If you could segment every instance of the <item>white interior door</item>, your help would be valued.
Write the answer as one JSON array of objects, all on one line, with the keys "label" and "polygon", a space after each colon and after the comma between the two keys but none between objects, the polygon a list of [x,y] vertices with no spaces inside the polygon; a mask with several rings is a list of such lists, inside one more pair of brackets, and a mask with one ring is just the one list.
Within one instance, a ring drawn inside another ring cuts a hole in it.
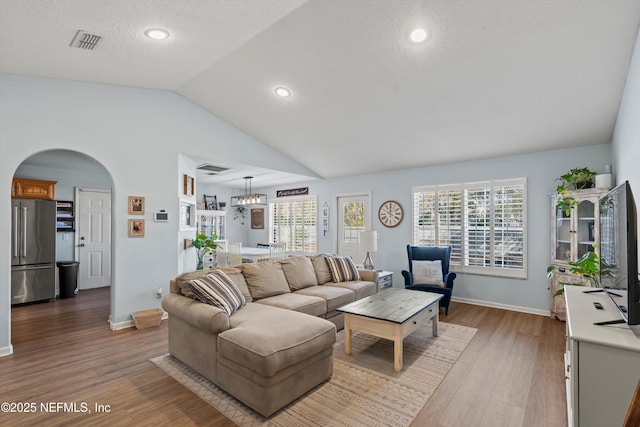
[{"label": "white interior door", "polygon": [[77,219],[76,238],[77,258],[79,262],[78,279],[78,286],[80,290],[107,286],[111,284],[111,191],[77,189],[76,193]]},{"label": "white interior door", "polygon": [[351,257],[357,265],[363,262],[366,253],[359,250],[359,231],[371,230],[371,217],[370,194],[354,194],[356,195],[337,196],[337,251],[339,255]]}]

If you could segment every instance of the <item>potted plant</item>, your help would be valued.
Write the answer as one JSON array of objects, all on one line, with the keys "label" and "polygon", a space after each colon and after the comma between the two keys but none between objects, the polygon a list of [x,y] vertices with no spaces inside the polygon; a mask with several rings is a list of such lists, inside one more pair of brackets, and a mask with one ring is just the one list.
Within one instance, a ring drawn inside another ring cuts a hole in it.
[{"label": "potted plant", "polygon": [[[598,255],[595,251],[586,251],[581,257],[574,261],[567,261],[567,263],[570,267],[569,272],[580,276],[587,280],[586,285],[584,282],[580,283],[560,283],[561,287],[555,292],[554,297],[564,294],[564,285],[569,284],[569,285],[584,286],[589,285],[598,288],[600,287],[600,276],[608,274],[608,270],[605,265],[600,259]],[[547,272],[547,278],[551,279],[558,267],[553,265],[548,267]],[[602,269],[603,264],[606,268]]]},{"label": "potted plant", "polygon": [[596,172],[594,172],[585,167],[586,168],[574,168],[555,180],[560,182],[556,189],[557,198],[556,201],[556,207],[564,212],[568,216],[570,215],[570,211],[577,203],[576,199],[571,195],[571,191],[579,190],[593,187],[593,177],[596,176]]},{"label": "potted plant", "polygon": [[212,251],[216,250],[217,246],[215,240],[218,236],[214,233],[209,236],[201,233],[197,233],[195,238],[192,242],[193,247],[196,249],[197,259],[197,270],[203,270],[203,260],[204,254]]}]

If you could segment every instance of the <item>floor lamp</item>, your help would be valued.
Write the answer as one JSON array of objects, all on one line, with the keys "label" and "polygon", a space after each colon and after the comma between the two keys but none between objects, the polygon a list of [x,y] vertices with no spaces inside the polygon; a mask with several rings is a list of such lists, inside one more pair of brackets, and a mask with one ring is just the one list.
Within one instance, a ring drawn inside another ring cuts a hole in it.
[{"label": "floor lamp", "polygon": [[359,237],[359,249],[362,251],[366,251],[366,256],[364,260],[363,265],[364,269],[370,270],[374,270],[374,264],[372,259],[370,253],[377,251],[377,231],[361,231]]}]

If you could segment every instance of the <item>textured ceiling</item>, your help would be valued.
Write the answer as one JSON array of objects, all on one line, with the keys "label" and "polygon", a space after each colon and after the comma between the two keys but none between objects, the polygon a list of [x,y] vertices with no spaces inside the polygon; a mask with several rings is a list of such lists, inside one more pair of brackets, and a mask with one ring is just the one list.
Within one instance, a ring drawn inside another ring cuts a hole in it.
[{"label": "textured ceiling", "polygon": [[[283,0],[64,0],[58,1],[0,0],[0,72],[4,73],[173,90],[325,178],[488,157],[610,142],[631,56],[640,23],[640,0],[500,1],[496,0],[440,1],[386,0],[303,1]],[[94,52],[67,47],[78,28],[105,36]],[[142,35],[149,26],[166,28],[172,35],[166,42],[152,42]],[[422,45],[408,42],[408,34],[415,26],[427,27],[431,37]],[[289,87],[294,94],[285,100],[275,97],[272,90],[280,84]]]}]

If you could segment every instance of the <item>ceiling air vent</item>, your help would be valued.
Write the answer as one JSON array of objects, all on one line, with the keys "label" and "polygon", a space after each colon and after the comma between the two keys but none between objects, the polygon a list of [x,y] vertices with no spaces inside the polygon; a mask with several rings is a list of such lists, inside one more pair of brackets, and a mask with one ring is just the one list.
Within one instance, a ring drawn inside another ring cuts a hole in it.
[{"label": "ceiling air vent", "polygon": [[215,175],[215,174],[229,170],[229,168],[218,166],[211,164],[206,163],[198,166],[197,167],[198,170],[209,172],[208,174],[211,175]]},{"label": "ceiling air vent", "polygon": [[76,48],[80,48],[89,50],[93,50],[98,44],[102,40],[102,36],[97,35],[89,33],[83,30],[78,30],[75,36],[71,42],[69,46]]}]

